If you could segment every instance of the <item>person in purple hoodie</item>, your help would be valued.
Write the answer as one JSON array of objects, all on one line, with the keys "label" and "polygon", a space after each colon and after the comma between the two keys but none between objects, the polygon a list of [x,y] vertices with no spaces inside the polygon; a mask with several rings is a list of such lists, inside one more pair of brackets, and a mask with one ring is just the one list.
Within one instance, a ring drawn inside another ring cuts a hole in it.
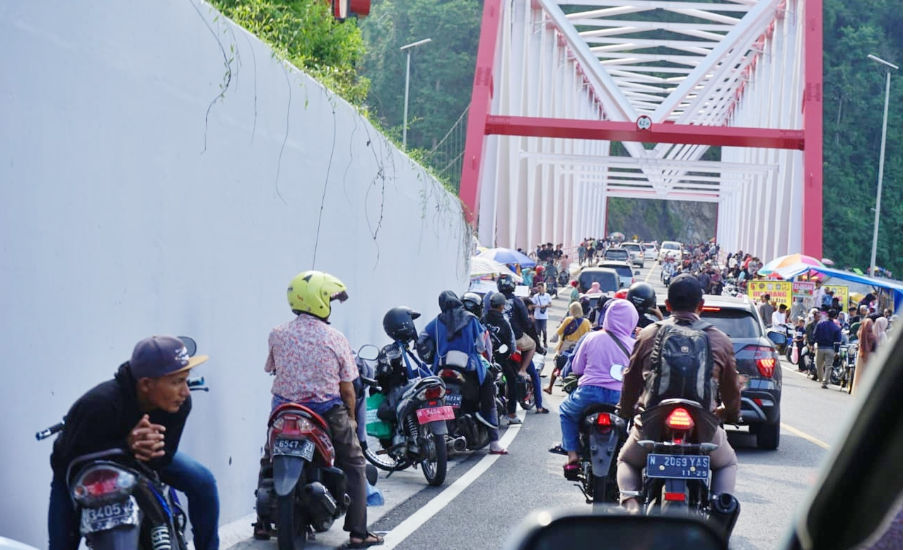
[{"label": "person in purple hoodie", "polygon": [[579,425],[583,412],[591,405],[601,403],[616,405],[620,398],[624,371],[627,367],[634,344],[632,336],[638,321],[638,312],[631,302],[621,299],[613,299],[608,306],[603,329],[586,335],[572,362],[572,372],[580,376],[577,387],[559,406],[562,441],[561,449],[555,447],[550,451],[568,455],[565,470],[578,468]]}]

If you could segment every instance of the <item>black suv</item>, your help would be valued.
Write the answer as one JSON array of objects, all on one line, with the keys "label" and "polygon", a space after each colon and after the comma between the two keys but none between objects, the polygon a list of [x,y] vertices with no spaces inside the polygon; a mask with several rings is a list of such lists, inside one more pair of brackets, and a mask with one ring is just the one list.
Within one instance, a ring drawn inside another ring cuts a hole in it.
[{"label": "black suv", "polygon": [[[708,322],[729,336],[733,344],[738,372],[742,382],[740,425],[747,425],[751,434],[755,434],[758,448],[774,450],[778,448],[780,436],[780,407],[782,383],[782,371],[778,353],[770,340],[753,304],[746,297],[738,298],[722,296],[705,295],[701,318]],[[668,315],[664,303],[664,297],[660,296],[658,304],[664,315]]]}]

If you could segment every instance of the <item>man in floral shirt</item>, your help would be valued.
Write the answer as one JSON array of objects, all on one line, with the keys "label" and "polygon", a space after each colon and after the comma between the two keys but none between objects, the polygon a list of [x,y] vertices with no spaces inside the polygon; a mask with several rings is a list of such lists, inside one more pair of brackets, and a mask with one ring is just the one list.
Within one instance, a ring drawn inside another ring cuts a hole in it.
[{"label": "man in floral shirt", "polygon": [[[348,494],[351,500],[346,516],[344,529],[350,532],[349,548],[365,548],[383,543],[383,539],[367,531],[365,459],[356,434],[354,381],[359,375],[348,341],[343,334],[329,325],[332,300],[347,300],[346,286],[338,279],[326,273],[309,270],[296,276],[291,282],[287,292],[289,304],[296,318],[273,329],[269,337],[269,353],[264,370],[274,375],[272,409],[286,402],[299,403],[320,414],[329,425],[336,456],[334,464],[346,473]],[[255,535],[267,533],[269,526],[262,525],[259,519]]]}]

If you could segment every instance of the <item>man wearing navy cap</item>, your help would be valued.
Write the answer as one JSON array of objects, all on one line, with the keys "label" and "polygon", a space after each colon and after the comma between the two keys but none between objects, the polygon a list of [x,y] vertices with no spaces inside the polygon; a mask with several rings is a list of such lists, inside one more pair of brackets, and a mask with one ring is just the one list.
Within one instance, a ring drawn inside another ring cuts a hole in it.
[{"label": "man wearing navy cap", "polygon": [[187,383],[190,369],[206,361],[208,356],[190,357],[183,341],[173,336],[152,336],[141,341],[135,346],[131,360],[120,366],[113,379],[99,384],[78,399],[66,415],[66,424],[55,442],[51,462],[54,475],[52,482],[48,525],[50,550],[76,550],[79,544],[78,519],[67,488],[66,471],[73,459],[81,455],[118,448],[129,453],[158,472],[162,481],[187,495],[195,549],[214,550],[219,546],[217,530],[219,505],[216,483],[212,472],[177,448],[191,407],[190,392]]}]

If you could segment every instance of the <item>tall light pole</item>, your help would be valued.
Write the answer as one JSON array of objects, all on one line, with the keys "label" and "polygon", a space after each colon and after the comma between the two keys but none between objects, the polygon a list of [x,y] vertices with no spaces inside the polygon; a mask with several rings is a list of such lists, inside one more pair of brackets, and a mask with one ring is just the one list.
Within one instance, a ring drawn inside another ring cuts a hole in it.
[{"label": "tall light pole", "polygon": [[408,109],[409,89],[411,49],[418,46],[432,42],[433,41],[429,38],[400,47],[400,51],[406,51],[407,56],[406,63],[406,71],[405,88],[404,103],[403,126],[403,150],[407,150],[407,129]]},{"label": "tall light pole", "polygon": [[[874,230],[869,271],[870,276],[875,276],[876,257],[880,210],[884,163],[889,98],[890,86],[890,76],[891,70],[887,68],[885,101],[879,162],[878,183],[874,223]],[[899,67],[869,53],[868,58],[883,64],[898,71]]]}]

